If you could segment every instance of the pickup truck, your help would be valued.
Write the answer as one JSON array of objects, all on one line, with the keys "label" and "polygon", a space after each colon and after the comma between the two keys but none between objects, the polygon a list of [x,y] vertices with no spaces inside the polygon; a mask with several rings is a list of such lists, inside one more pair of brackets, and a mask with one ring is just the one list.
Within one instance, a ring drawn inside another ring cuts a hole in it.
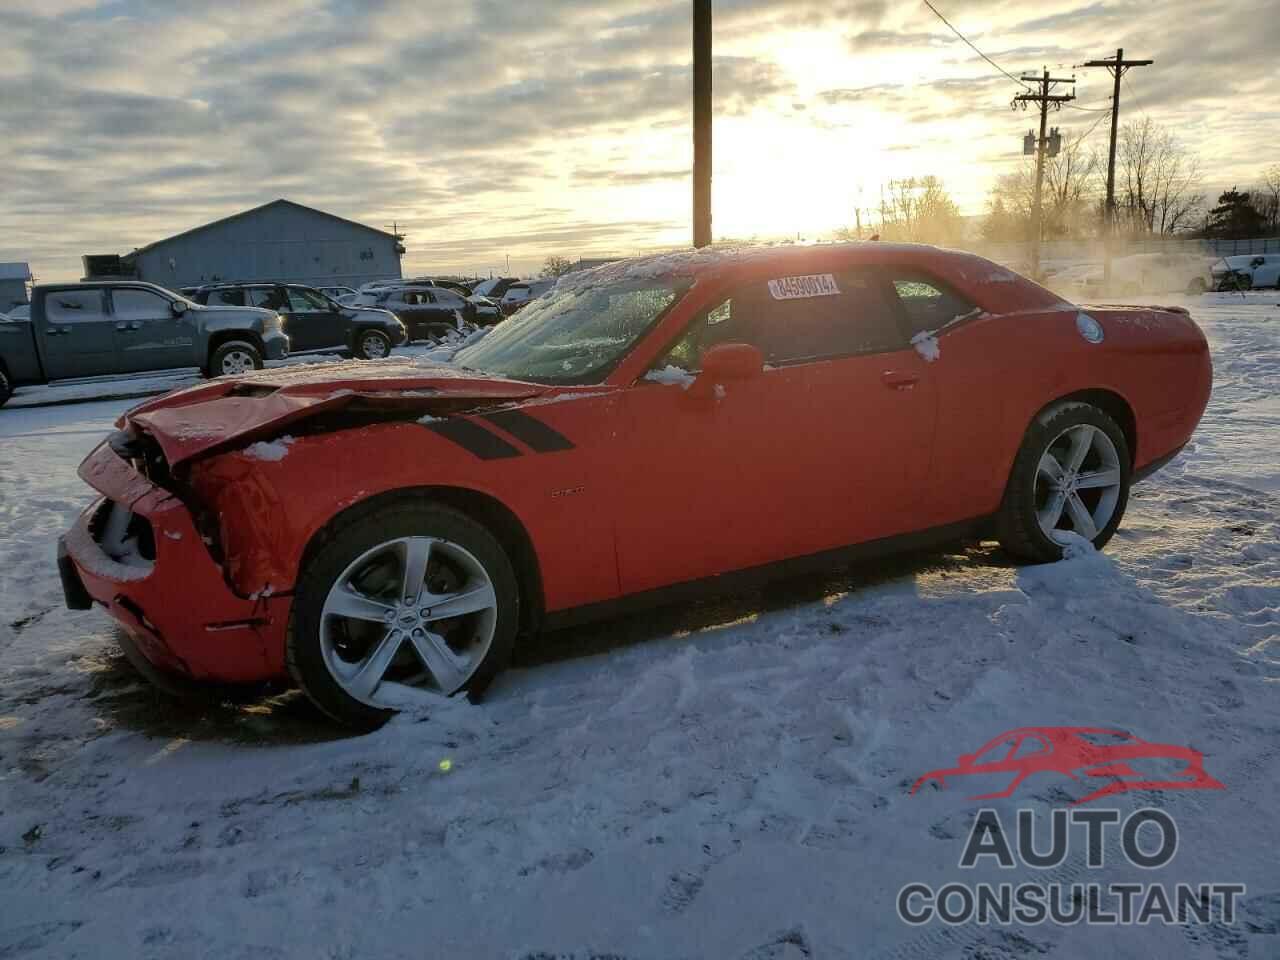
[{"label": "pickup truck", "polygon": [[32,291],[29,319],[0,321],[0,404],[4,404],[17,386],[66,379],[197,366],[207,376],[241,373],[262,367],[264,359],[283,359],[290,351],[283,318],[273,311],[255,308],[202,306],[154,284],[137,281],[98,282],[38,285]]}]

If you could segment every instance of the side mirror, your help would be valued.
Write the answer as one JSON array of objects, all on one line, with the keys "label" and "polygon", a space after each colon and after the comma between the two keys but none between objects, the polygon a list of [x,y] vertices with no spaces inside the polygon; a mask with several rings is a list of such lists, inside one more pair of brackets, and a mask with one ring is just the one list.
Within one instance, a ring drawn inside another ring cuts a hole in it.
[{"label": "side mirror", "polygon": [[187,310],[187,304],[183,301],[173,301],[171,304],[171,311],[175,317],[181,317]]},{"label": "side mirror", "polygon": [[701,371],[697,380],[706,380],[712,384],[746,380],[760,375],[763,371],[764,359],[762,352],[753,345],[742,343],[724,343],[712,347],[703,354]]}]

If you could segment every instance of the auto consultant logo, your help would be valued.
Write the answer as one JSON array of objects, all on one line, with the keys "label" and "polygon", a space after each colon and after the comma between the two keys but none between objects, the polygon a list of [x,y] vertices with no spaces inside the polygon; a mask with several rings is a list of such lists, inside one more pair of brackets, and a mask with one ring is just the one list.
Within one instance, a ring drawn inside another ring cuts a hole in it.
[{"label": "auto consultant logo", "polygon": [[[946,924],[981,923],[1139,924],[1234,923],[1237,900],[1247,893],[1243,883],[1059,882],[1055,873],[1039,878],[1005,882],[949,883],[936,887],[920,882],[906,884],[898,891],[897,912],[902,921],[916,926],[938,920]],[[1223,784],[1205,771],[1203,754],[1191,748],[1142,740],[1124,731],[1097,727],[1025,727],[1003,733],[973,753],[961,755],[954,766],[930,771],[914,782],[912,795],[927,786],[945,790],[949,781],[964,778],[996,783],[1000,788],[967,799],[1009,798],[1032,774],[1045,773],[1064,776],[1093,788],[1070,807],[1134,790],[1226,789]],[[1005,871],[1052,871],[1067,864],[1075,845],[1083,843],[1084,851],[1064,873],[1076,877],[1079,860],[1090,872],[1106,868],[1108,839],[1118,841],[1119,855],[1111,854],[1112,863],[1154,872],[1170,864],[1178,851],[1178,825],[1167,812],[1147,807],[1131,812],[1093,808],[1049,810],[1048,838],[1037,827],[1037,809],[1018,809],[1011,832],[995,808],[978,810],[957,865],[963,871],[984,867]]]},{"label": "auto consultant logo", "polygon": [[1043,773],[1056,774],[1087,784],[1103,782],[1072,805],[1085,804],[1100,798],[1136,790],[1224,789],[1224,785],[1205,771],[1203,754],[1189,747],[1148,742],[1120,730],[1096,727],[1028,727],[1015,729],[999,735],[973,753],[960,755],[955,766],[933,770],[920,777],[910,790],[913,795],[926,784],[946,789],[948,780],[964,777],[994,779],[1008,777],[1005,788],[968,797],[973,801],[1010,797],[1029,776]]}]

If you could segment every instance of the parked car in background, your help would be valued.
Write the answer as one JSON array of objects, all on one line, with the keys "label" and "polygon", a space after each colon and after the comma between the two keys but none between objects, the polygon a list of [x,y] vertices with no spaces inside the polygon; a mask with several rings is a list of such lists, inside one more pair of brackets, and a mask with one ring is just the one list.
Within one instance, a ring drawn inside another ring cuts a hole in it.
[{"label": "parked car in background", "polygon": [[226,283],[201,287],[193,296],[197,303],[225,306],[254,306],[276,311],[284,315],[293,352],[324,350],[347,350],[360,359],[378,359],[387,356],[393,346],[403,343],[406,339],[404,327],[392,313],[384,309],[343,306],[313,288],[298,284],[262,283]]},{"label": "parked car in background", "polygon": [[259,375],[253,393],[215,382],[136,406],[79,469],[102,497],[78,518],[61,545],[64,594],[73,610],[99,603],[125,627],[120,640],[158,671],[222,683],[293,679],[326,714],[359,727],[377,726],[404,701],[403,683],[439,696],[482,691],[509,660],[518,637],[656,598],[727,589],[759,578],[971,537],[998,539],[1013,557],[1049,563],[1086,546],[1105,547],[1123,520],[1131,486],[1169,461],[1190,440],[1210,397],[1212,369],[1206,338],[1185,310],[1156,307],[1081,308],[981,257],[923,246],[867,243],[662,256],[584,271],[459,353],[454,367],[424,367],[411,361]]},{"label": "parked car in background", "polygon": [[499,303],[489,298],[479,295],[473,295],[466,298],[475,308],[474,322],[483,326],[488,326],[496,323],[504,319]]},{"label": "parked car in background", "polygon": [[1263,255],[1236,255],[1224,257],[1214,263],[1211,270],[1213,286],[1214,290],[1237,290],[1264,287],[1280,287],[1280,254],[1265,254]]},{"label": "parked car in background", "polygon": [[500,301],[503,296],[511,285],[520,282],[519,278],[513,277],[499,277],[480,281],[472,286],[473,294],[484,296],[495,301]]},{"label": "parked car in background", "polygon": [[477,307],[460,294],[448,288],[425,286],[400,287],[383,291],[376,296],[378,305],[394,313],[405,326],[410,340],[440,339],[458,330],[461,323],[476,321]]},{"label": "parked car in background", "polygon": [[263,360],[284,358],[290,350],[282,316],[277,311],[247,307],[205,307],[155,285],[139,281],[39,285],[33,289],[29,319],[12,320],[0,325],[0,403],[7,399],[15,386],[55,380],[198,366],[206,375],[236,374],[263,367]]},{"label": "parked car in background", "polygon": [[542,296],[551,290],[558,280],[552,278],[538,280],[519,282],[508,287],[500,302],[500,309],[505,316],[509,316],[518,311],[530,302]]}]

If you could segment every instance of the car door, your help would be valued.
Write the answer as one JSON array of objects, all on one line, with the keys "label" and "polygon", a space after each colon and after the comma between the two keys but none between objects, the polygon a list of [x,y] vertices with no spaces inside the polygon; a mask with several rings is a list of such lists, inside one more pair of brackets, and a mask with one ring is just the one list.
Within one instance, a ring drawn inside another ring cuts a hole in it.
[{"label": "car door", "polygon": [[[927,471],[936,409],[922,358],[907,345],[892,294],[876,274],[862,270],[811,277],[777,277],[746,283],[697,319],[650,375],[628,390],[627,404],[633,451],[617,523],[620,575],[624,592],[649,589],[916,530],[915,508]],[[760,348],[767,365],[757,377],[704,389],[685,389],[689,371],[697,371],[704,351],[721,343],[748,343]]]},{"label": "car door", "polygon": [[193,324],[190,318],[174,312],[173,301],[152,290],[143,288],[113,287],[108,291],[114,325],[114,333],[120,369],[127,372],[167,369],[195,365],[195,344]]},{"label": "car door", "polygon": [[1009,366],[1020,362],[1007,347],[1007,327],[1001,317],[988,315],[934,274],[910,268],[885,268],[899,300],[909,335],[917,339],[920,352],[931,359],[924,371],[937,396],[938,416],[932,459],[920,504],[920,517],[929,527],[959,524],[993,513],[998,507],[1008,475],[1003,453],[1008,441],[1004,406],[1008,392],[1001,387],[1015,378]]},{"label": "car door", "polygon": [[295,330],[303,331],[303,341],[306,345],[300,348],[306,350],[345,347],[349,345],[349,325],[346,315],[334,309],[331,301],[312,291],[301,287],[285,287],[287,331],[292,339]]},{"label": "car door", "polygon": [[116,373],[118,368],[114,323],[107,309],[105,290],[99,286],[46,291],[44,305],[45,323],[41,333],[46,372],[50,380]]}]

